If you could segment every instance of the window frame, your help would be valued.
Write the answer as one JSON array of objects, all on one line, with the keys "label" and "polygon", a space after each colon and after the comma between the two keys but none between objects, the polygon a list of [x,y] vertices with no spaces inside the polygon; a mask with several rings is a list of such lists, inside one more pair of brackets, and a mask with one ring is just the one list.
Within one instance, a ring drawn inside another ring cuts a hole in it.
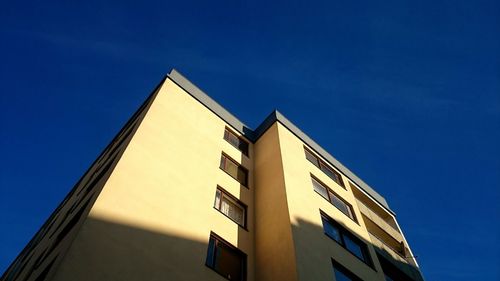
[{"label": "window frame", "polygon": [[[359,223],[353,207],[349,202],[344,199],[325,184],[315,176],[312,174],[310,174],[312,182],[316,182],[324,188],[325,188],[328,196],[328,198],[326,198],[314,188],[314,183],[312,183],[313,185],[313,190],[323,198],[329,202],[334,207],[359,225]],[[341,208],[337,207],[333,202],[331,195],[335,196],[337,199],[346,205],[352,217],[345,213],[344,212]]]},{"label": "window frame", "polygon": [[[247,214],[248,206],[241,201],[219,185],[217,185],[213,208],[217,210],[220,213],[228,218],[232,221],[237,224],[244,229],[248,231],[247,226]],[[225,198],[229,198],[229,201],[241,208],[243,211],[243,220],[242,224],[241,224],[232,218],[228,215],[222,212],[221,209],[222,200],[223,196]],[[220,192],[221,197],[219,199],[219,206],[215,206],[217,205],[217,192]]]},{"label": "window frame", "polygon": [[[218,235],[211,230],[208,242],[207,253],[205,265],[224,278],[230,280],[232,280],[223,275],[223,273],[216,270],[216,260],[217,255],[215,250],[218,242],[225,245],[225,246],[233,251],[242,258],[241,263],[242,266],[241,271],[242,275],[240,281],[247,281],[247,268],[248,258],[247,254],[242,251]],[[210,249],[211,242],[213,239],[213,249]],[[212,256],[210,257],[210,253]],[[210,260],[212,263],[211,265]]]},{"label": "window frame", "polygon": [[[222,170],[237,181],[242,185],[248,188],[249,170],[235,160],[231,157],[226,154],[227,153],[222,152],[221,155],[220,163],[219,168]],[[225,169],[226,164],[225,166],[226,161],[230,161],[231,162],[237,166],[237,173],[236,177],[231,174]],[[245,178],[244,182],[241,182],[238,178],[238,173],[240,170],[244,172],[245,176]],[[223,158],[225,159],[223,163]]]},{"label": "window frame", "polygon": [[[351,254],[375,271],[373,259],[369,251],[368,244],[364,242],[354,234],[348,230],[339,223],[329,216],[323,211],[320,209],[321,222],[322,224],[324,234],[329,238],[334,241]],[[352,241],[357,244],[360,248],[363,258],[361,258],[348,248],[345,241],[345,237],[349,238]],[[324,221],[325,219],[330,225],[338,230],[340,241],[337,241],[334,237],[330,236],[325,230]]]},{"label": "window frame", "polygon": [[[341,173],[336,170],[333,166],[324,161],[318,156],[310,149],[305,146],[304,147],[305,154],[307,160],[314,165],[330,178],[339,185],[346,190],[347,190],[346,186],[342,177]],[[315,159],[314,163],[308,156],[309,155],[315,158]],[[335,177],[331,176],[329,172],[331,172],[331,174],[335,175]]]},{"label": "window frame", "polygon": [[[248,157],[249,157],[250,142],[247,141],[226,126],[224,132],[223,139],[241,152],[242,152],[242,154]],[[238,139],[240,143],[238,144],[244,143],[246,147],[246,149],[242,149],[239,145],[236,145],[229,140],[229,137],[225,137],[228,136],[231,135],[237,139]]]},{"label": "window frame", "polygon": [[335,260],[336,259],[331,258],[332,263],[332,267],[334,271],[334,276],[336,279],[335,274],[335,270],[339,271],[340,272],[347,277],[351,279],[351,281],[363,281],[361,278],[356,275],[351,271],[341,264]]}]

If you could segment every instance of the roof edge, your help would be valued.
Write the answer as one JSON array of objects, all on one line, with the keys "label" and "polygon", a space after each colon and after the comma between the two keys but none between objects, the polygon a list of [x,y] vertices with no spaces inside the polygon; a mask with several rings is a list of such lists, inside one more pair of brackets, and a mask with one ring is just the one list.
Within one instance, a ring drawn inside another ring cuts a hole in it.
[{"label": "roof edge", "polygon": [[232,127],[248,139],[254,142],[254,134],[252,129],[247,126],[236,117],[219,104],[209,96],[202,90],[195,85],[175,69],[170,70],[172,71],[166,76],[171,80],[187,92],[207,108],[226,122]]},{"label": "roof edge", "polygon": [[273,114],[276,116],[276,121],[280,122],[284,126],[300,139],[307,145],[341,172],[349,179],[353,182],[369,195],[373,199],[379,203],[385,208],[392,214],[395,215],[394,211],[391,210],[387,202],[384,197],[383,197],[366,183],[346,167],[339,161],[303,132],[290,121],[282,114],[276,110]]},{"label": "roof edge", "polygon": [[325,150],[296,126],[277,110],[272,111],[257,128],[253,130],[247,126],[232,114],[207,95],[207,94],[191,82],[176,70],[173,68],[167,77],[188,93],[211,111],[252,142],[256,142],[275,122],[279,122],[300,139],[307,145],[358,186],[372,198],[393,215],[396,213],[391,210],[385,198],[383,197]]}]

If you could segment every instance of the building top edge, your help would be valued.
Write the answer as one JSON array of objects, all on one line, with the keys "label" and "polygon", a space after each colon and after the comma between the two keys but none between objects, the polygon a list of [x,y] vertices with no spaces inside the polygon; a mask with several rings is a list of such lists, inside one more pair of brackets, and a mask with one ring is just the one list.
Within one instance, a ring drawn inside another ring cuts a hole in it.
[{"label": "building top edge", "polygon": [[248,127],[236,117],[211,98],[203,91],[191,82],[176,70],[174,69],[166,76],[169,78],[211,111],[252,142],[255,142],[270,127],[276,122],[279,122],[305,143],[307,145],[341,172],[387,210],[394,215],[395,214],[389,207],[385,199],[371,187],[358,177],[318,144],[303,132],[283,115],[279,111],[275,110],[269,114],[259,126],[254,130]]},{"label": "building top edge", "polygon": [[254,142],[254,133],[252,129],[247,126],[236,117],[215,101],[202,90],[195,85],[176,70],[172,69],[170,73],[166,75],[175,83],[187,92],[197,100],[205,106],[215,114],[225,121],[232,127],[246,137],[250,141]]}]

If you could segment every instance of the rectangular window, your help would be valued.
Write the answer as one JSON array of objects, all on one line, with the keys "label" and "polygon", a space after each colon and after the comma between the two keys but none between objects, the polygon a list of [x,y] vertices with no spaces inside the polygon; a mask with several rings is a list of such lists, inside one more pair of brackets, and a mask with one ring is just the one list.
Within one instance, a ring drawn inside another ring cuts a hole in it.
[{"label": "rectangular window", "polygon": [[368,265],[372,268],[372,261],[368,249],[367,245],[354,235],[331,218],[324,213],[325,212],[320,211],[324,231],[326,235],[335,241],[351,253]]},{"label": "rectangular window", "polygon": [[312,177],[312,181],[314,190],[324,198],[330,201],[328,193],[328,188],[321,183],[319,181]]},{"label": "rectangular window", "polygon": [[335,281],[362,281],[362,279],[361,279],[354,274],[345,267],[340,264],[334,260],[332,259]]},{"label": "rectangular window", "polygon": [[248,142],[239,137],[234,133],[227,128],[226,128],[224,132],[224,139],[228,142],[233,146],[242,152],[244,155],[248,156],[249,144]]},{"label": "rectangular window", "polygon": [[243,185],[247,187],[248,175],[248,170],[224,154],[222,154],[220,162],[220,168],[234,178]]},{"label": "rectangular window", "polygon": [[308,160],[316,166],[319,167],[319,162],[317,157],[308,150],[306,148],[305,151],[306,159]]},{"label": "rectangular window", "polygon": [[214,208],[218,210],[232,220],[241,226],[246,228],[246,211],[247,207],[240,201],[231,195],[226,191],[220,187],[217,187],[214,205]]},{"label": "rectangular window", "polygon": [[238,249],[222,239],[214,233],[211,233],[208,248],[206,261],[206,265],[224,277],[229,280],[240,281],[246,280],[246,255]]},{"label": "rectangular window", "polygon": [[308,160],[322,171],[328,176],[345,189],[345,187],[344,183],[340,174],[323,161],[317,156],[309,150],[308,149],[304,147],[305,155],[307,160]]},{"label": "rectangular window", "polygon": [[328,187],[313,176],[311,175],[312,182],[314,191],[315,191],[328,201],[339,210],[354,221],[357,222],[357,220],[353,210],[352,205],[348,203],[335,193]]}]

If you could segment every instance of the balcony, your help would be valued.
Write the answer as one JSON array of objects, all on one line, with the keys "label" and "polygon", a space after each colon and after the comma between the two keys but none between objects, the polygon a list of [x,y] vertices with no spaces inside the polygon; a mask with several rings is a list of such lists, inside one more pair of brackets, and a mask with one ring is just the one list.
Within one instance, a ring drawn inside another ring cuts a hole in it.
[{"label": "balcony", "polygon": [[376,251],[400,270],[404,273],[409,276],[414,280],[423,280],[417,265],[413,256],[407,256],[411,253],[407,249],[402,243],[398,248],[394,248],[394,247],[385,243],[382,239],[371,233],[369,233],[370,238],[373,245]]},{"label": "balcony", "polygon": [[361,201],[358,199],[356,199],[358,207],[363,215],[365,216],[372,222],[382,230],[388,234],[393,238],[398,241],[403,241],[403,238],[391,216],[385,219],[375,212]]}]

